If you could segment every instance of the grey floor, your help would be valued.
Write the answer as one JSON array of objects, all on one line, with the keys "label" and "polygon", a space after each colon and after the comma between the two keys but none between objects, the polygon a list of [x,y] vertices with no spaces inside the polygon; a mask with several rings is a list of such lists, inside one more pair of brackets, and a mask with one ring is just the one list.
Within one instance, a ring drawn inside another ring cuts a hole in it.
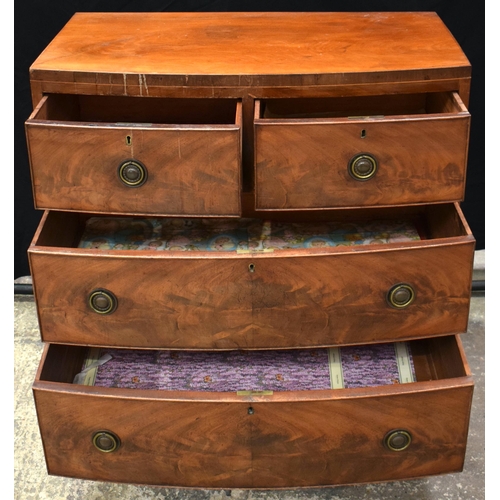
[{"label": "grey floor", "polygon": [[484,328],[484,296],[473,296],[468,333],[462,336],[466,353],[475,381],[475,388],[465,465],[462,473],[408,481],[347,487],[315,489],[266,491],[224,490],[219,491],[158,488],[88,481],[48,476],[46,472],[41,440],[38,430],[31,388],[43,346],[40,341],[34,301],[31,296],[16,295],[15,300],[15,394],[14,477],[15,499],[21,500],[66,499],[70,500],[159,499],[202,499],[219,500],[230,498],[237,500],[258,499],[318,499],[345,500],[364,499],[477,500],[485,498],[484,477],[484,425],[485,421],[484,378],[484,353],[485,349]]}]

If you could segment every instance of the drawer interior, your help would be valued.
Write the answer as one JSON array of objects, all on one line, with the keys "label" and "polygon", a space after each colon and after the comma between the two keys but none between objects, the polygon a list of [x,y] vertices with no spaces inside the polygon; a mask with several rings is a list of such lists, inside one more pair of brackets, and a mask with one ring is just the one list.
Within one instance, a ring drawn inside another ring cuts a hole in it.
[{"label": "drawer interior", "polygon": [[260,106],[256,111],[256,119],[333,118],[359,119],[366,118],[382,118],[395,115],[423,115],[468,112],[457,93],[451,92],[437,92],[433,93],[401,94],[347,97],[317,98],[294,98],[264,99],[260,101]]},{"label": "drawer interior", "polygon": [[470,235],[470,231],[454,204],[414,207],[390,208],[366,210],[341,210],[315,217],[289,214],[263,219],[210,219],[148,218],[100,216],[70,212],[47,212],[46,217],[34,241],[34,246],[111,250],[166,250],[235,251],[250,252],[296,249],[327,248],[342,246],[375,245],[396,243],[402,245],[414,243],[419,240],[438,239]]},{"label": "drawer interior", "polygon": [[166,98],[82,95],[51,94],[45,96],[33,117],[34,120],[68,122],[111,123],[115,125],[123,124],[128,126],[132,123],[143,124],[184,124],[188,125],[219,124],[239,124],[239,119],[237,113],[238,100],[234,99],[200,98]]},{"label": "drawer interior", "polygon": [[285,392],[371,387],[407,383],[431,381],[468,376],[466,364],[456,337],[451,336],[414,341],[363,346],[342,347],[333,349],[313,349],[270,351],[234,351],[214,352],[162,350],[158,351],[96,348],[50,344],[38,380],[62,383],[72,383],[110,388],[206,392],[264,391]]}]

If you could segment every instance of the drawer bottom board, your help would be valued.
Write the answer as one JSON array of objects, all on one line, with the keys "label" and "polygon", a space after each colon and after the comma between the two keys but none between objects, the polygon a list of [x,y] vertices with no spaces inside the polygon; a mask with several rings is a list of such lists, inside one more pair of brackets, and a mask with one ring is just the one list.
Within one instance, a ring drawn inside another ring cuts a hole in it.
[{"label": "drawer bottom board", "polygon": [[[279,488],[325,486],[405,479],[461,471],[465,454],[473,384],[458,338],[452,337],[412,342],[416,379],[416,383],[336,390],[286,391],[267,394],[249,392],[244,394],[191,391],[168,391],[98,387],[72,384],[72,379],[81,368],[86,349],[73,346],[49,345],[45,352],[33,389],[48,470],[50,474],[95,480],[178,487],[211,488]],[[107,443],[114,438],[116,445],[111,453],[100,449],[95,442],[102,435]],[[389,446],[395,435],[396,448],[406,439],[409,445],[399,450]]]}]

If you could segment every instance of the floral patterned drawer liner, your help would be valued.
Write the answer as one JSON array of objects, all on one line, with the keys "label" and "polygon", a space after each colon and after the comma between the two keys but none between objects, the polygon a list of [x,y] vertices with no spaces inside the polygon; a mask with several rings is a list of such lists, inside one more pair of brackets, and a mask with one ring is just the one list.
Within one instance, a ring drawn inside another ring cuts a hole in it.
[{"label": "floral patterned drawer liner", "polygon": [[414,366],[409,343],[403,342],[377,345],[305,350],[200,352],[163,350],[158,351],[91,348],[79,374],[75,378],[74,383],[114,388],[128,388],[157,390],[226,392],[249,391],[294,391],[365,387],[415,382]]},{"label": "floral patterned drawer liner", "polygon": [[345,246],[390,243],[417,240],[421,239],[415,224],[405,221],[379,221],[361,224],[324,222],[316,223],[299,223],[268,221],[256,219],[177,219],[101,217],[91,217],[87,222],[78,248],[109,249],[191,251],[205,251],[268,252],[284,249]]}]

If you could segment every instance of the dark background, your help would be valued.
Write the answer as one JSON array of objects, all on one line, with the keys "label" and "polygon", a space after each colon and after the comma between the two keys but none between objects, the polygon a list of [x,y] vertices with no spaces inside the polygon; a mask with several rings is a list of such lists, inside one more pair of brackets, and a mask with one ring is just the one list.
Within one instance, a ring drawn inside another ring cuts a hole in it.
[{"label": "dark background", "polygon": [[29,85],[29,67],[75,12],[123,12],[198,11],[212,12],[235,11],[297,11],[434,11],[439,15],[459,43],[472,65],[472,83],[469,110],[472,116],[466,193],[462,208],[477,241],[476,249],[483,249],[485,238],[485,150],[484,146],[485,108],[484,90],[485,86],[485,3],[480,1],[460,0],[408,0],[404,2],[392,0],[380,1],[360,0],[353,2],[332,0],[328,1],[310,0],[306,1],[290,0],[267,1],[255,0],[238,1],[218,0],[127,1],[123,0],[23,0],[15,3],[14,36],[15,61],[14,76],[14,161],[14,278],[30,274],[26,252],[42,214],[34,209],[24,127],[24,122],[30,115],[32,107]]}]

